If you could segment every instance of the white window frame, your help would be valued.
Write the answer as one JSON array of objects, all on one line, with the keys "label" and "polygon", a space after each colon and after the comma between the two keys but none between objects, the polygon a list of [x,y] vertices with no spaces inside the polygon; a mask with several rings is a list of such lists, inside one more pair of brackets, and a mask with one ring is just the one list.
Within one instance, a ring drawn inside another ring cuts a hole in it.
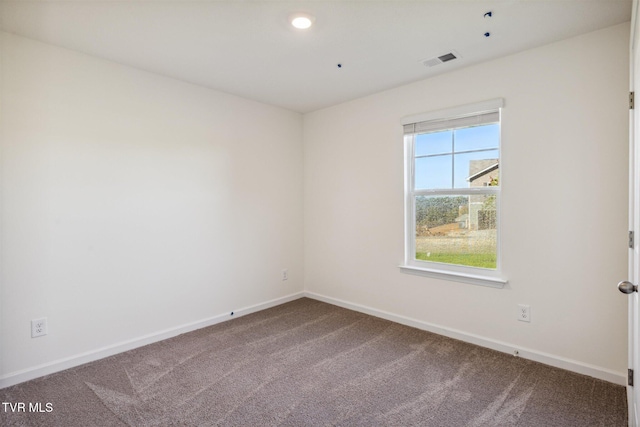
[{"label": "white window frame", "polygon": [[[407,117],[402,120],[402,124],[405,128],[404,142],[405,172],[405,250],[404,263],[399,267],[403,272],[442,279],[479,285],[501,288],[508,282],[503,276],[501,268],[501,206],[501,185],[494,187],[486,187],[438,190],[414,190],[415,163],[414,161],[415,135],[419,132],[410,130],[422,127],[428,128],[434,124],[439,127],[446,126],[446,120],[472,119],[487,113],[497,112],[501,120],[501,110],[505,104],[502,98]],[[452,195],[492,194],[496,195],[496,217],[497,237],[496,258],[497,264],[496,269],[488,269],[484,268],[424,261],[415,259],[416,228],[415,223],[415,197],[422,195]],[[499,156],[501,160],[502,142],[499,146]],[[502,175],[502,163],[500,166]]]}]

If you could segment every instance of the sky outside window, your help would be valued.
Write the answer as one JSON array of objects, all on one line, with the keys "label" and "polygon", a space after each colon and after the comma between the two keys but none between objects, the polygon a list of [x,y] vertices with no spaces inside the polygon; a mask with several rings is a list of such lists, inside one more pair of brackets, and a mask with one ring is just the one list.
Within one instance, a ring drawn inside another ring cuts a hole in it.
[{"label": "sky outside window", "polygon": [[432,133],[420,134],[416,136],[415,155],[415,189],[435,189],[468,188],[470,183],[466,180],[470,175],[469,163],[473,160],[499,159],[499,124],[493,124]]}]

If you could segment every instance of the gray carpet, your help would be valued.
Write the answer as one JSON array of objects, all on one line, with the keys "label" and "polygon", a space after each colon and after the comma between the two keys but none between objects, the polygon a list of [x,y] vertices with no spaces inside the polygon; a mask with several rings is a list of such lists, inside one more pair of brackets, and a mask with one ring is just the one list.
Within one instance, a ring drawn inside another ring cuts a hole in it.
[{"label": "gray carpet", "polygon": [[55,374],[0,390],[2,402],[19,402],[51,404],[53,411],[38,413],[8,413],[0,409],[0,425],[6,426],[408,426],[623,426],[627,424],[625,387],[543,365],[309,299],[304,298],[286,304]]}]

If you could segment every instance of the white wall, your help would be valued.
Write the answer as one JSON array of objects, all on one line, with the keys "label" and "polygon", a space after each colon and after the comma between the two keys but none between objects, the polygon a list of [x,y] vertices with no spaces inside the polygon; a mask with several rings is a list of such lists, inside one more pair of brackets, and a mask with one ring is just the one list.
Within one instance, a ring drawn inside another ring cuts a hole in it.
[{"label": "white wall", "polygon": [[[357,305],[366,310],[412,319],[435,330],[441,327],[459,336],[477,337],[504,350],[510,346],[540,360],[570,361],[569,367],[584,366],[621,381],[626,371],[627,300],[614,286],[627,275],[628,105],[629,24],[625,24],[460,70],[305,115],[304,119],[305,165],[305,290],[346,305]],[[500,97],[504,98],[501,173],[503,221],[503,266],[509,283],[503,290],[409,275],[397,269],[403,258],[403,153],[401,117]],[[531,304],[532,323],[516,321],[517,303]]]},{"label": "white wall", "polygon": [[[292,112],[180,82],[2,32],[1,101],[1,279],[0,380],[42,366],[174,328],[224,315],[232,311],[303,291],[302,116]],[[49,335],[31,340],[30,319],[48,317]],[[289,268],[289,281],[281,281],[281,269]]]}]

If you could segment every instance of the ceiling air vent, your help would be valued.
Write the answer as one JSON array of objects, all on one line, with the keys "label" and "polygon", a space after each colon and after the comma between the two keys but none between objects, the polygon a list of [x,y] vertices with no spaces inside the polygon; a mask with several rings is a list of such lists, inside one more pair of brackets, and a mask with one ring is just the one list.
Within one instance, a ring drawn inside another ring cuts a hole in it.
[{"label": "ceiling air vent", "polygon": [[432,67],[440,64],[446,62],[453,60],[459,57],[459,55],[455,52],[453,51],[439,56],[427,59],[422,61],[423,65],[427,67]]}]

